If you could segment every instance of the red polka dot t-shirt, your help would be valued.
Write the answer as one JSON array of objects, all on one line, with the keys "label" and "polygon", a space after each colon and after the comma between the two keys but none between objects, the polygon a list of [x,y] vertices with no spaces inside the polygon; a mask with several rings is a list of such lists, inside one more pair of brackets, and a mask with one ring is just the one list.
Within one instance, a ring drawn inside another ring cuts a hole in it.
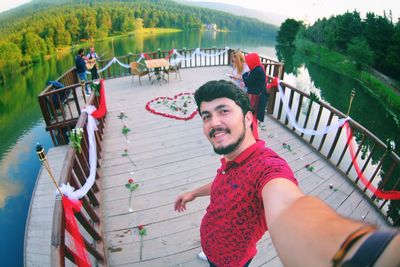
[{"label": "red polka dot t-shirt", "polygon": [[217,170],[217,174],[211,187],[210,202],[205,215],[202,220],[200,230],[202,247],[209,260],[220,267],[226,266],[233,267],[243,266],[249,260],[254,257],[257,251],[256,244],[261,238],[267,229],[264,212],[262,197],[262,189],[269,181],[275,178],[286,178],[292,181],[297,185],[297,181],[294,177],[293,173],[287,163],[274,152],[270,149],[265,147],[264,141],[259,140],[248,148],[232,161],[227,162],[222,158],[222,166]]}]

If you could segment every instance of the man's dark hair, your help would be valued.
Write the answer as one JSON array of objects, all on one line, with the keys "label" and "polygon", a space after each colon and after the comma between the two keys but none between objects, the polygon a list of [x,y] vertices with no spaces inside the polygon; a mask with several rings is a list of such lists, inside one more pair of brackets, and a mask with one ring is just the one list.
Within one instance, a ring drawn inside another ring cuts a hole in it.
[{"label": "man's dark hair", "polygon": [[241,108],[244,115],[249,111],[251,111],[251,107],[250,103],[249,98],[246,93],[239,88],[233,83],[229,81],[223,80],[217,81],[210,81],[206,83],[196,90],[195,95],[195,100],[198,107],[199,114],[201,112],[200,108],[201,102],[206,101],[204,102],[209,102],[215,99],[220,98],[228,98],[232,100]]},{"label": "man's dark hair", "polygon": [[81,47],[78,51],[78,55],[81,55],[84,51],[83,47],[82,49]]}]

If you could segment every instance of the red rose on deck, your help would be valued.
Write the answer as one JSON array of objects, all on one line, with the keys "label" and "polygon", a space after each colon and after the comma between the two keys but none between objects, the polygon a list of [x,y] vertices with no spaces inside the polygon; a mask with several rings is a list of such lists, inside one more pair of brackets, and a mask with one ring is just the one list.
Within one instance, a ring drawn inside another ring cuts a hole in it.
[{"label": "red rose on deck", "polygon": [[142,225],[140,225],[136,228],[138,228],[139,235],[140,235],[142,239],[144,235],[147,235],[147,229]]}]

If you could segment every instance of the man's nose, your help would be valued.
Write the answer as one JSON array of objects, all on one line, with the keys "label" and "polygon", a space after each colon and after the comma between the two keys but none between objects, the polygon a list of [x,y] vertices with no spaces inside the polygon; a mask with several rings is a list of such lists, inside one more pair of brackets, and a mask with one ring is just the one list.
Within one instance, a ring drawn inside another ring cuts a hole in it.
[{"label": "man's nose", "polygon": [[215,115],[211,117],[210,124],[213,127],[222,125],[221,124],[221,120],[219,116]]}]

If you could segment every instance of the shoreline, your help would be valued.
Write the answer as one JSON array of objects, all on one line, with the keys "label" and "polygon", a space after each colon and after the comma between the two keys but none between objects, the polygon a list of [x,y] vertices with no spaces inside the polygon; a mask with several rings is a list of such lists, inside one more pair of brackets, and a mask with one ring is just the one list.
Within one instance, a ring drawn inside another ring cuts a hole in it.
[{"label": "shoreline", "polygon": [[[55,53],[46,55],[44,56],[44,60],[47,60],[55,56],[62,56],[68,53],[70,53],[73,48],[77,47],[81,47],[87,45],[89,46],[96,42],[104,41],[122,38],[124,37],[131,36],[137,34],[149,35],[158,34],[162,34],[179,32],[183,31],[182,29],[170,28],[143,28],[143,29],[131,31],[131,32],[121,34],[110,36],[104,38],[89,40],[82,40],[81,42],[71,45],[58,48],[54,49],[57,51]],[[36,63],[34,63],[30,65],[34,65]]]}]

